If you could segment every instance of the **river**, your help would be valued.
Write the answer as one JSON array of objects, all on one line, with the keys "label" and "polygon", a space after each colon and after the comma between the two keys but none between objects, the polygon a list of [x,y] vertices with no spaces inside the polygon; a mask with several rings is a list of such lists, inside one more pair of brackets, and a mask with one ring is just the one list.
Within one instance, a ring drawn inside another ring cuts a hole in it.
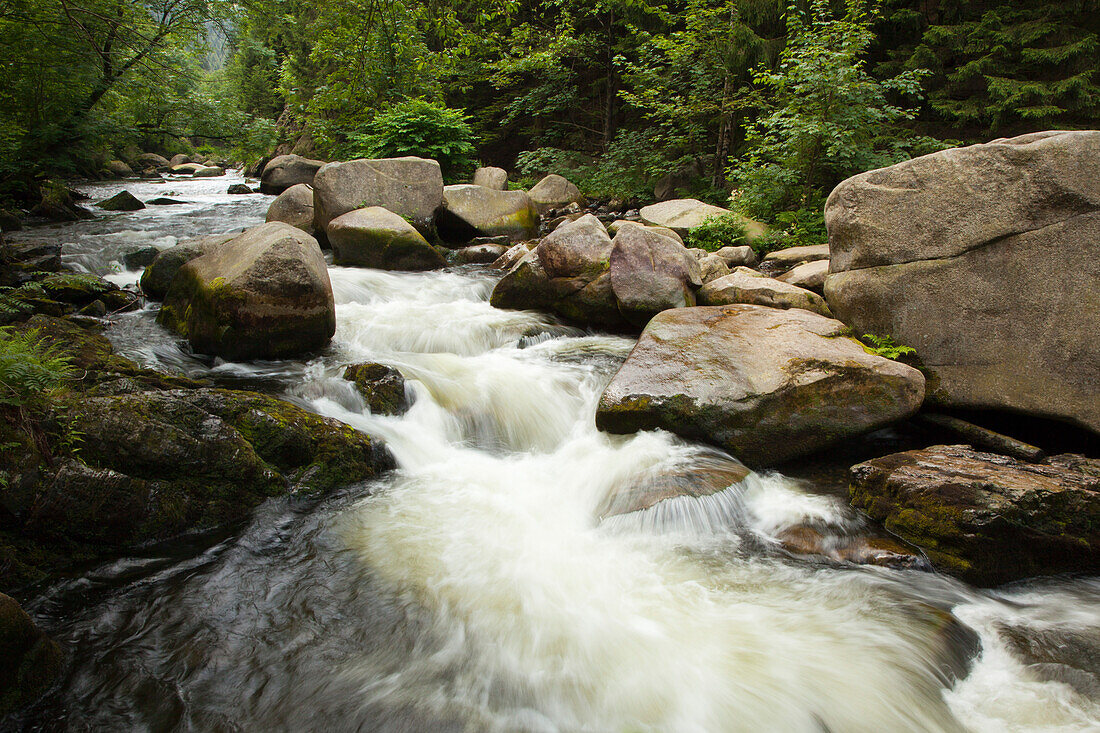
[{"label": "river", "polygon": [[[613,437],[594,430],[594,410],[600,392],[633,344],[629,338],[580,332],[535,313],[494,310],[487,300],[498,274],[484,266],[417,274],[330,267],[338,317],[333,345],[315,360],[234,364],[192,355],[154,322],[155,308],[114,317],[108,334],[120,352],[144,365],[279,394],[386,440],[400,465],[390,476],[309,501],[288,497],[262,505],[246,528],[147,549],[45,589],[27,608],[71,655],[60,690],[12,725],[25,730],[239,731],[869,731],[1100,731],[1100,579],[1045,579],[983,591],[931,572],[825,562],[786,554],[775,539],[787,528],[810,524],[827,536],[843,538],[870,531],[835,492],[778,474],[754,475],[707,499],[677,498],[631,514],[611,516],[615,497],[638,487],[670,485],[731,467],[724,455],[659,432]],[[22,232],[16,238],[60,238],[65,261],[127,285],[141,275],[118,264],[126,250],[241,229],[262,222],[270,196],[224,194],[239,175],[224,178],[84,185],[95,200],[126,188],[143,200],[168,194],[187,203]],[[401,417],[372,416],[341,372],[343,365],[374,360],[400,368],[416,400]]]}]

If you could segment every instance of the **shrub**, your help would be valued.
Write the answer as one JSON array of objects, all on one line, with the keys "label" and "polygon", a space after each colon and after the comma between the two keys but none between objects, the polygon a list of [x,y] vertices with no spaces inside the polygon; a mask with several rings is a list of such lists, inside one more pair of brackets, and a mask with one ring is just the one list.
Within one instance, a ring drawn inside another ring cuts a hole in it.
[{"label": "shrub", "polygon": [[726,246],[739,246],[745,244],[745,228],[742,222],[733,214],[716,216],[709,216],[699,225],[689,230],[686,242],[687,247],[700,248],[709,252],[714,252]]},{"label": "shrub", "polygon": [[467,179],[476,166],[474,134],[463,112],[430,102],[415,99],[402,102],[379,114],[360,131],[348,135],[347,153],[352,157],[398,157],[412,155],[436,160],[440,165],[445,181],[451,183]]}]

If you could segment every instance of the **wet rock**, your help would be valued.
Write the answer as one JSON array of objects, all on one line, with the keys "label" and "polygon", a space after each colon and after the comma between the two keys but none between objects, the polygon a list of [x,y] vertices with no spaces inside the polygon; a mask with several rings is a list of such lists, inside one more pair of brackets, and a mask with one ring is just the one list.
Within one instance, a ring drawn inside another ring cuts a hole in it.
[{"label": "wet rock", "polygon": [[667,237],[643,227],[630,226],[621,228],[615,236],[610,256],[609,279],[621,314],[630,322],[642,326],[655,314],[668,309],[695,305],[694,289],[702,283],[698,263],[682,245]]},{"label": "wet rock", "polygon": [[301,184],[312,184],[315,177],[320,168],[325,165],[324,161],[308,159],[294,154],[276,156],[265,164],[260,175],[260,189],[261,193],[276,195],[294,186]]},{"label": "wet rock", "polygon": [[145,205],[129,192],[124,190],[109,198],[101,201],[97,205],[98,207],[108,211],[134,211],[144,209]]},{"label": "wet rock", "polygon": [[405,414],[410,405],[406,392],[404,378],[397,369],[376,363],[353,364],[346,368],[344,378],[354,383],[358,392],[363,396],[372,414],[391,415]]},{"label": "wet rock", "polygon": [[720,492],[744,480],[751,472],[742,464],[716,451],[711,455],[707,455],[683,464],[670,467],[663,466],[631,477],[629,481],[612,487],[607,496],[597,510],[597,517],[601,519],[616,515],[626,514],[651,508],[664,501],[681,497],[699,498]]},{"label": "wet rock", "polygon": [[431,233],[435,211],[442,204],[443,182],[440,167],[436,161],[411,156],[391,159],[358,159],[341,163],[328,163],[321,167],[313,181],[314,193],[315,229],[326,230],[330,221],[346,213],[366,207],[382,207],[406,219],[424,235]]},{"label": "wet rock", "polygon": [[509,270],[525,255],[532,249],[530,243],[518,243],[505,251],[498,259],[493,262],[493,267],[502,270]]},{"label": "wet rock", "polygon": [[846,337],[844,324],[801,309],[783,310],[751,305],[667,309],[652,318],[626,361],[604,391],[595,418],[600,429],[619,434],[661,427],[689,439],[708,441],[726,450],[751,467],[772,465],[817,451],[834,443],[908,417],[918,409],[924,396],[924,379],[919,370],[867,353],[856,340]]},{"label": "wet rock", "polygon": [[158,197],[145,202],[149,205],[156,206],[162,206],[181,205],[186,203],[186,202],[167,197]]},{"label": "wet rock", "polygon": [[782,282],[812,291],[819,294],[823,293],[825,279],[829,272],[830,266],[829,260],[823,259],[798,265],[775,279]]},{"label": "wet rock", "polygon": [[128,164],[120,160],[109,160],[105,165],[106,170],[110,172],[113,175],[122,178],[127,178],[136,176],[133,170]]},{"label": "wet rock", "polygon": [[832,269],[824,289],[833,312],[860,333],[888,335],[913,348],[930,373],[930,399],[947,406],[1007,410],[1068,421],[1100,433],[1100,400],[1096,399],[1100,359],[1100,300],[1096,296],[1100,265],[1094,244],[1100,238],[1100,131],[1038,133],[940,152],[851,178],[837,186],[824,209],[832,248]]},{"label": "wet rock", "polygon": [[73,221],[94,218],[92,213],[75,202],[81,199],[80,194],[64,185],[53,181],[47,181],[40,186],[41,201],[30,210],[31,215],[42,217],[52,221]]},{"label": "wet rock", "polygon": [[475,172],[472,181],[473,184],[485,187],[494,190],[500,190],[502,191],[507,189],[508,176],[506,171],[498,167],[480,167]]},{"label": "wet rock", "polygon": [[327,228],[329,241],[333,250],[335,264],[368,267],[390,270],[429,270],[445,266],[445,260],[410,223],[400,216],[382,207],[374,206],[348,212],[331,221]]},{"label": "wet rock", "polygon": [[513,241],[526,239],[536,235],[538,227],[538,213],[526,192],[497,190],[474,184],[444,186],[441,207],[437,213],[437,230],[444,241],[462,243],[477,237],[492,237],[503,236]]},{"label": "wet rock", "polygon": [[466,247],[455,252],[455,258],[459,263],[468,264],[491,264],[495,262],[505,254],[507,249],[504,245],[496,244],[480,244]]},{"label": "wet rock", "polygon": [[145,295],[153,299],[162,300],[167,293],[172,281],[181,267],[188,262],[212,251],[237,236],[237,234],[210,235],[199,239],[182,242],[158,253],[144,271],[140,280],[140,286]]},{"label": "wet rock", "polygon": [[704,285],[698,292],[699,303],[704,305],[753,304],[782,309],[799,308],[814,312],[827,317],[832,317],[827,305],[822,297],[812,292],[763,275],[746,267],[739,267],[732,273]]},{"label": "wet rock", "polygon": [[253,193],[252,189],[246,184],[240,183],[242,184],[234,184],[228,187],[227,194],[236,195],[245,195]]},{"label": "wet rock", "polygon": [[327,266],[316,239],[286,223],[274,222],[256,226],[184,264],[173,278],[157,320],[188,339],[195,350],[229,359],[282,358],[306,353],[325,346],[335,331],[334,301]]},{"label": "wet rock", "polygon": [[[702,202],[695,199],[674,199],[643,207],[639,212],[641,221],[647,225],[669,227],[682,237],[686,237],[690,229],[703,223],[707,218],[732,215],[729,210]],[[745,227],[746,238],[750,241],[763,236],[768,232],[767,227],[758,222],[736,215]]]},{"label": "wet rock", "polygon": [[927,449],[908,451],[868,461],[851,467],[850,502],[905,540],[923,548],[936,567],[976,584],[993,585],[1036,575],[1066,572],[1096,573],[1100,568],[1100,461],[1071,455],[1055,456],[1040,464],[1027,463],[1003,456],[975,451],[968,446],[935,446]]},{"label": "wet rock", "polygon": [[783,530],[776,538],[784,549],[796,555],[823,557],[837,562],[904,569],[929,569],[928,564],[911,549],[897,541],[885,537],[836,536],[807,525],[800,525]]},{"label": "wet rock", "polygon": [[21,242],[13,243],[0,240],[0,285],[11,287],[18,285],[31,279],[32,273],[47,272],[58,272],[61,268],[61,243]]},{"label": "wet rock", "polygon": [[196,178],[213,177],[219,177],[225,175],[225,169],[219,166],[205,166],[198,170],[194,171],[192,175]]},{"label": "wet rock", "polygon": [[311,186],[303,183],[292,186],[280,193],[271,204],[266,215],[266,222],[280,221],[291,225],[306,232],[312,232],[314,219],[314,194]]},{"label": "wet rock", "polygon": [[584,204],[585,200],[576,186],[560,175],[552,174],[546,176],[535,185],[529,192],[530,198],[541,215],[551,210],[562,208],[572,203]]},{"label": "wet rock", "polygon": [[0,659],[4,660],[0,667],[0,720],[37,699],[50,688],[61,672],[62,655],[59,646],[39,629],[14,599],[0,592]]}]

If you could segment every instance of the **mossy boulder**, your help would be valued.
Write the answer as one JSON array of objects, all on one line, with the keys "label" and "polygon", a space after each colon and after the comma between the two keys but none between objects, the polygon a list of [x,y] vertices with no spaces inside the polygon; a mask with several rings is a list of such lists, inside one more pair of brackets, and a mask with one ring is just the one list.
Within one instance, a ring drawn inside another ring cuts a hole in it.
[{"label": "mossy boulder", "polygon": [[181,267],[188,262],[212,251],[236,237],[235,233],[208,236],[183,242],[160,252],[146,268],[140,280],[140,288],[150,298],[161,300],[165,297],[172,282]]},{"label": "mossy boulder", "polygon": [[414,226],[400,216],[382,207],[372,206],[349,212],[332,220],[327,229],[328,238],[333,250],[335,264],[367,267],[389,270],[410,270],[414,271],[435,269],[445,266],[445,260],[420,233]]},{"label": "mossy boulder", "polygon": [[1100,570],[1100,461],[1073,455],[1055,456],[1037,464],[973,450],[968,446],[937,446],[898,453],[854,465],[850,473],[850,502],[893,532],[923,549],[937,568],[979,585],[994,585],[1031,576],[1068,572],[1095,574]]},{"label": "mossy boulder", "polygon": [[533,237],[537,232],[539,219],[537,210],[526,192],[497,190],[474,184],[444,186],[441,206],[438,210],[436,224],[439,235],[444,241],[462,244],[478,237],[491,237],[504,236],[513,242]]},{"label": "mossy boulder", "polygon": [[315,238],[283,222],[261,224],[182,266],[170,286],[157,321],[187,338],[195,350],[229,359],[282,358],[306,353],[326,346],[335,331],[335,313],[332,289],[326,263]]},{"label": "mossy boulder", "polygon": [[354,383],[357,390],[364,399],[373,414],[400,415],[407,411],[410,405],[406,392],[405,380],[397,369],[376,363],[365,363],[347,366],[343,378]]},{"label": "mossy boulder", "polygon": [[924,379],[919,370],[866,352],[860,343],[846,336],[843,323],[800,309],[784,310],[752,305],[730,305],[671,309],[655,315],[646,327],[636,345],[599,400],[595,422],[600,429],[617,434],[659,428],[690,438],[718,445],[751,467],[770,466],[814,452],[840,441],[908,417],[918,409],[924,397]]},{"label": "mossy boulder", "polygon": [[0,660],[4,660],[0,667],[0,719],[32,702],[43,694],[60,674],[62,657],[60,647],[40,630],[14,599],[0,592]]}]

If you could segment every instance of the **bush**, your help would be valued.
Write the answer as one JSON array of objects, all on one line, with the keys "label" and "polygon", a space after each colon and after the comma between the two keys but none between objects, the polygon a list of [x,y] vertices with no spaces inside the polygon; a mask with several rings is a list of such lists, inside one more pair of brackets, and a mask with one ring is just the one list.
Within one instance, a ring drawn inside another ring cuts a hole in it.
[{"label": "bush", "polygon": [[381,158],[386,157],[417,156],[436,160],[440,164],[445,182],[452,183],[468,179],[476,166],[474,134],[463,112],[422,100],[407,100],[379,114],[360,132],[349,134],[346,152],[351,157]]},{"label": "bush", "polygon": [[714,252],[726,246],[740,246],[746,244],[745,226],[733,213],[725,215],[708,217],[699,225],[690,229],[685,243],[689,247],[700,248],[708,252]]}]

